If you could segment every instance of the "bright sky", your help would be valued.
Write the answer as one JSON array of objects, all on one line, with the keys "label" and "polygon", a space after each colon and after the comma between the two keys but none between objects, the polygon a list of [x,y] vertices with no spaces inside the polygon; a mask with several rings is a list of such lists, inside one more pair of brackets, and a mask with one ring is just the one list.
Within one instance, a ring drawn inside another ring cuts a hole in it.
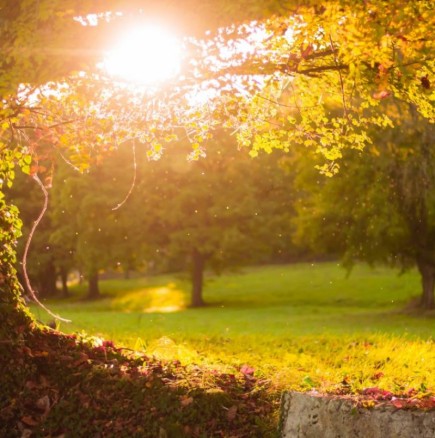
[{"label": "bright sky", "polygon": [[125,35],[113,49],[109,51],[104,61],[103,65],[106,71],[111,75],[127,81],[135,82],[143,84],[150,84],[167,80],[175,76],[179,73],[181,66],[182,51],[181,42],[171,35],[171,33],[162,27],[152,25],[148,25],[140,28],[133,29]]}]

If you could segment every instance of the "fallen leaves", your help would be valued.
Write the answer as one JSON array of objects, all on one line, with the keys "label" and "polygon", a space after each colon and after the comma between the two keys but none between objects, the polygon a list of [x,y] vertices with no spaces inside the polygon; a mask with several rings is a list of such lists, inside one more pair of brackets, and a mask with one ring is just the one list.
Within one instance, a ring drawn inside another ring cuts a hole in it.
[{"label": "fallen leaves", "polygon": [[[26,343],[25,348],[10,347],[12,360],[16,357],[23,361],[17,368],[23,375],[22,380],[17,379],[17,389],[10,393],[8,406],[0,409],[0,437],[7,426],[19,436],[57,436],[74,432],[83,436],[112,435],[121,431],[128,436],[135,436],[139,430],[143,430],[142,436],[159,437],[159,426],[171,436],[232,436],[236,437],[255,436],[268,436],[262,428],[275,428],[273,413],[279,402],[279,393],[270,387],[270,382],[257,378],[254,366],[244,364],[231,374],[194,365],[186,366],[176,361],[165,361],[114,348],[109,342],[96,347],[59,334],[50,334],[37,337]],[[435,397],[426,390],[407,389],[399,394],[382,389],[383,370],[376,366],[371,372],[373,385],[355,394],[346,378],[337,388],[343,396],[367,408],[375,408],[379,405],[389,405],[397,409],[435,409]],[[316,381],[306,376],[305,385],[319,388]]]},{"label": "fallen leaves", "polygon": [[[397,396],[391,392],[375,387],[365,388],[361,393],[363,397],[359,399],[360,404],[365,407],[374,407],[381,404],[384,405],[390,405],[398,409],[412,409],[431,410],[435,409],[435,398],[431,393],[416,395],[417,393],[415,389],[408,390],[407,393]],[[355,396],[357,400],[359,396]]]},{"label": "fallen leaves", "polygon": [[394,396],[391,392],[377,388],[378,387],[370,387],[372,388],[367,388],[363,390],[362,394],[368,396],[374,400],[390,400]]},{"label": "fallen leaves", "polygon": [[[48,332],[33,337],[22,346],[10,348],[10,362],[20,357],[19,369],[23,376],[16,380],[17,388],[8,394],[8,406],[0,406],[0,437],[5,430],[12,431],[18,436],[68,436],[71,432],[85,436],[110,435],[121,431],[128,436],[133,436],[140,430],[144,431],[142,436],[159,437],[159,427],[171,436],[184,436],[188,430],[191,436],[200,436],[205,433],[215,436],[267,436],[261,431],[267,427],[274,428],[272,412],[278,405],[278,396],[271,402],[271,394],[262,389],[269,383],[256,379],[254,367],[245,364],[236,373],[227,373],[198,366],[184,366],[178,361],[166,361],[115,348],[108,342],[95,346],[74,338],[57,333]],[[258,424],[259,415],[266,419]]]},{"label": "fallen leaves", "polygon": [[73,366],[76,367],[77,367],[85,363],[89,360],[89,356],[85,353],[79,353],[78,358],[73,362]]}]

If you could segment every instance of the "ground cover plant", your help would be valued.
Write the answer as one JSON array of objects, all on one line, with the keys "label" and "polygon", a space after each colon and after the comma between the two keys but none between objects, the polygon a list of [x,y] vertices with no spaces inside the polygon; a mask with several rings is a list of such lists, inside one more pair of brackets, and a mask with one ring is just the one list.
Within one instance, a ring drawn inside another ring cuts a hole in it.
[{"label": "ground cover plant", "polygon": [[0,345],[2,369],[8,369],[14,372],[4,373],[1,378],[2,390],[0,397],[0,437],[87,437],[114,436],[118,437],[245,436],[274,436],[276,429],[272,421],[274,400],[265,392],[265,382],[254,377],[249,369],[234,374],[183,366],[178,360],[163,361],[136,353],[127,354],[121,349],[115,348],[111,342],[97,342],[94,338],[62,334],[48,330],[34,330],[32,338],[21,343]]},{"label": "ground cover plant", "polygon": [[[405,308],[418,292],[418,273],[412,272],[399,276],[391,269],[357,266],[349,276],[336,262],[256,267],[208,280],[205,297],[209,305],[201,310],[187,308],[189,285],[177,275],[102,281],[102,290],[106,298],[95,302],[85,302],[80,299],[85,287],[75,287],[76,297],[66,301],[54,301],[49,304],[55,311],[73,320],[71,325],[62,324],[61,329],[70,332],[86,331],[129,348],[143,350],[146,354],[162,359],[177,359],[184,365],[196,364],[232,374],[248,368],[256,378],[269,381],[268,392],[276,398],[285,389],[366,395],[394,400],[396,404],[406,404],[400,398],[411,398],[413,404],[430,407],[433,403],[435,348],[433,341],[435,322],[433,313],[417,314]],[[47,320],[41,312],[35,309],[37,317]]]}]

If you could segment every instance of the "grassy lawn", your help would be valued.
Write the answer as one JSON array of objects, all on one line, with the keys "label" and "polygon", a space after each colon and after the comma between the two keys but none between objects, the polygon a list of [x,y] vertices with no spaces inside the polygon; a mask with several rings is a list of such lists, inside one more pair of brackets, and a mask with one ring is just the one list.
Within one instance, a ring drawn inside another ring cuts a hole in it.
[{"label": "grassy lawn", "polygon": [[[200,309],[186,308],[189,298],[189,283],[176,275],[124,280],[108,280],[101,283],[101,289],[105,298],[96,302],[79,301],[85,290],[80,286],[73,288],[74,296],[69,300],[49,302],[49,308],[72,320],[72,324],[61,324],[60,329],[66,332],[79,332],[83,330],[90,334],[115,341],[119,345],[142,350],[161,358],[179,359],[183,363],[196,363],[222,370],[238,369],[245,364],[254,368],[257,376],[271,380],[272,388],[315,389],[321,391],[359,390],[374,386],[400,394],[415,388],[421,395],[435,388],[435,347],[433,341],[435,330],[435,315],[419,316],[402,312],[407,302],[418,294],[420,286],[418,275],[412,272],[399,276],[392,270],[357,266],[348,278],[344,269],[333,263],[321,264],[303,264],[247,268],[238,273],[207,279],[205,299],[210,306]],[[35,316],[41,320],[49,320],[42,311],[34,307]]]}]

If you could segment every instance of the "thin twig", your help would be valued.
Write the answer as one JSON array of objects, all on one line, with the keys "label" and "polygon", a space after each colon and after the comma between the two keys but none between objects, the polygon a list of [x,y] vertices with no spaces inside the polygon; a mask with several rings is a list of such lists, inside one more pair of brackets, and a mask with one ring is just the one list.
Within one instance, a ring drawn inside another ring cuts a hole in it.
[{"label": "thin twig", "polygon": [[[80,120],[80,118],[75,118],[77,119],[72,119],[56,123],[55,124],[44,127],[44,129],[53,129],[57,127],[65,125],[76,122]],[[42,127],[35,125],[15,125],[13,126],[17,129],[39,129]]]},{"label": "thin twig", "polygon": [[22,261],[23,273],[27,289],[30,295],[35,302],[50,315],[54,318],[70,324],[71,320],[66,319],[59,316],[55,314],[51,311],[43,304],[39,301],[33,288],[30,282],[27,270],[27,261],[28,253],[32,239],[37,228],[39,224],[44,216],[48,206],[48,193],[45,187],[37,175],[36,173],[33,178],[39,185],[44,195],[44,204],[42,209],[38,217],[34,222],[26,242],[23,256]]},{"label": "thin twig", "polygon": [[258,97],[262,99],[270,102],[282,107],[293,109],[299,109],[297,110],[304,109],[309,109],[314,108],[320,106],[318,105],[306,106],[302,107],[302,108],[295,105],[288,105],[272,99],[266,97],[261,95],[258,95]]},{"label": "thin twig", "polygon": [[125,203],[129,198],[133,191],[136,183],[137,173],[136,147],[135,142],[135,141],[134,139],[132,144],[133,162],[133,167],[134,171],[133,178],[131,185],[124,199],[111,210],[115,211],[125,204]]},{"label": "thin twig", "polygon": [[279,123],[275,122],[265,119],[258,117],[256,119],[263,122],[276,126],[283,128],[284,128],[284,125],[283,125]]},{"label": "thin twig", "polygon": [[80,173],[81,173],[80,169],[76,166],[69,160],[64,156],[60,150],[56,151],[58,152],[60,156],[64,161],[67,165],[71,166],[74,170]]},{"label": "thin twig", "polygon": [[[343,116],[347,118],[347,106],[345,96],[344,82],[343,79],[340,69],[336,69],[338,70],[342,95],[343,111]],[[334,47],[333,41],[331,35],[329,36],[332,52],[333,50],[334,58],[334,63],[335,63],[338,68],[339,66],[338,60],[336,54],[336,50]]]}]

